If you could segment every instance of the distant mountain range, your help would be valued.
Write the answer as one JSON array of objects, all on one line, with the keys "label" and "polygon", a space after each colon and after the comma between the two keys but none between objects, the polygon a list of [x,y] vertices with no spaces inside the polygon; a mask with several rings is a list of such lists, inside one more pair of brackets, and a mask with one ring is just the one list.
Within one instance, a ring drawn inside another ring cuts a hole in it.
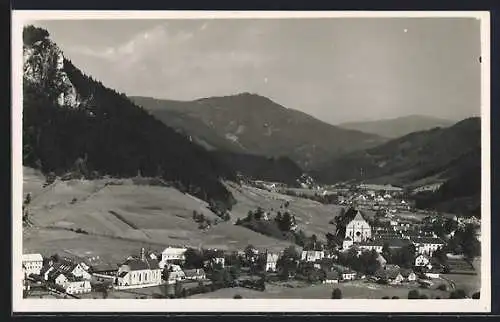
[{"label": "distant mountain range", "polygon": [[382,137],[389,138],[397,138],[413,132],[428,130],[439,127],[449,127],[455,123],[451,121],[433,117],[418,115],[410,115],[396,118],[362,122],[350,122],[337,125],[343,128],[361,131],[367,133],[375,134]]},{"label": "distant mountain range", "polygon": [[131,97],[132,101],[143,107],[164,123],[190,136],[195,141],[210,149],[238,153],[261,155],[268,157],[288,157],[305,170],[313,169],[319,164],[348,152],[375,146],[385,140],[376,135],[340,128],[321,121],[300,111],[286,108],[265,97],[255,94],[243,93],[238,95],[206,98],[193,101],[180,101],[164,100],[145,97]]},{"label": "distant mountain range", "polygon": [[[433,193],[426,193],[419,201],[422,207],[436,208],[456,212],[466,210],[478,210],[480,203],[481,161],[481,118],[475,117],[463,120],[447,128],[437,128],[430,130],[412,133],[387,142],[376,147],[347,154],[332,160],[319,168],[313,175],[319,182],[332,183],[346,181],[365,182],[396,185],[410,188],[433,183],[442,183],[441,189]],[[462,203],[462,207],[457,207],[457,202]]]}]

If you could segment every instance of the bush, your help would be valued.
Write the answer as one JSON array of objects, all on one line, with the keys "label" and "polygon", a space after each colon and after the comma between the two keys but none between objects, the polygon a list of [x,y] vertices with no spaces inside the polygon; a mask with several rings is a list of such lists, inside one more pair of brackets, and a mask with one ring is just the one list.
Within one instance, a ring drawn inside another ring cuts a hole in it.
[{"label": "bush", "polygon": [[382,299],[390,299],[390,297],[388,296],[383,296]]},{"label": "bush", "polygon": [[399,299],[399,297],[397,296],[393,296],[392,299]]},{"label": "bush", "polygon": [[342,293],[340,289],[339,288],[335,288],[332,292],[332,297],[330,298],[335,299],[342,299]]},{"label": "bush", "polygon": [[438,290],[445,291],[447,290],[447,285],[445,284],[440,284],[437,288]]},{"label": "bush", "polygon": [[233,299],[242,299],[242,296],[238,294],[237,294],[233,296]]},{"label": "bush", "polygon": [[480,292],[476,292],[472,295],[472,299],[480,299]]},{"label": "bush", "polygon": [[421,294],[419,298],[422,299],[428,299],[429,297],[425,294]]}]

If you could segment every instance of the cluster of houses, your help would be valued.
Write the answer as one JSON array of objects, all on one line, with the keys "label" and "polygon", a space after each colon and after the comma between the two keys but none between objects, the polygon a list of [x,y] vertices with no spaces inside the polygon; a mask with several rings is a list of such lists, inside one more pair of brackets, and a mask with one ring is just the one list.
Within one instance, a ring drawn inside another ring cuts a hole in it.
[{"label": "cluster of houses", "polygon": [[396,187],[389,185],[362,184],[352,189],[345,190],[338,195],[338,204],[343,205],[356,205],[357,207],[370,209],[375,211],[384,210],[388,213],[394,213],[398,211],[407,211],[413,208],[413,203],[403,197],[404,191],[402,188]]},{"label": "cluster of houses", "polygon": [[[42,283],[67,294],[77,295],[91,292],[93,282],[106,282],[116,289],[140,288],[186,281],[199,281],[206,280],[207,276],[203,268],[187,269],[183,265],[186,260],[187,246],[175,247],[169,246],[160,253],[146,252],[144,248],[135,256],[131,256],[118,265],[89,263],[85,261],[66,258],[45,258],[40,254],[24,254],[22,259],[23,281],[23,290],[29,290],[31,282]],[[359,256],[364,251],[377,251],[380,269],[368,279],[383,280],[390,284],[416,281],[415,271],[421,272],[430,278],[439,278],[439,270],[432,260],[433,253],[445,246],[445,242],[428,231],[424,230],[416,223],[394,220],[383,226],[373,228],[358,210],[346,226],[344,240],[337,251],[346,252],[354,248]],[[320,250],[303,250],[296,264],[307,263],[325,272],[323,283],[336,283],[365,277],[349,268],[335,264],[339,252]],[[390,249],[402,248],[410,243],[415,246],[416,253],[413,269],[404,269],[394,265],[389,265],[383,255],[384,246]],[[255,248],[251,257],[243,251],[238,252],[239,256],[247,258],[253,263],[258,259],[264,260],[263,269],[268,272],[278,272],[278,260],[283,253],[264,252],[260,254]],[[208,268],[217,265],[224,269],[227,258],[222,250],[212,250],[212,256],[203,262],[203,267]],[[455,267],[467,269],[457,258]],[[325,260],[329,261],[330,265],[324,266]]]},{"label": "cluster of houses", "polygon": [[[44,259],[41,254],[23,254],[22,264],[23,272],[23,290],[30,290],[29,281],[43,283],[56,290],[73,295],[91,292],[91,282],[107,282],[115,289],[139,288],[159,285],[164,283],[163,274],[165,266],[169,272],[167,283],[172,284],[178,281],[191,280],[203,280],[207,278],[203,269],[181,269],[181,265],[173,263],[181,263],[185,260],[184,255],[187,249],[183,247],[167,247],[161,254],[161,258],[152,252],[147,253],[142,247],[139,256],[131,256],[119,265],[103,264],[89,265],[83,261],[67,258],[60,258],[56,260],[52,258]],[[224,257],[216,257],[213,262],[224,266]]]}]

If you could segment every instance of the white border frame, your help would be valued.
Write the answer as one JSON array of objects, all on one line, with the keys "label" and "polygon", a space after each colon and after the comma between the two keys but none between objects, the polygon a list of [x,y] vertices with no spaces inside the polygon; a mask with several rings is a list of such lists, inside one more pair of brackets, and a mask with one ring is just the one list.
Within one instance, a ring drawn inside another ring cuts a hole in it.
[{"label": "white border frame", "polygon": [[[442,11],[438,12],[410,11],[371,12],[367,11],[331,11],[313,12],[290,11],[286,12],[270,11],[245,12],[241,11],[78,11],[43,11],[13,10],[12,15],[12,134],[12,185],[13,197],[12,236],[13,250],[12,267],[13,277],[12,281],[13,309],[14,313],[29,312],[211,312],[407,312],[451,312],[458,313],[491,312],[491,283],[490,192],[490,14],[486,11]],[[481,300],[432,300],[409,300],[401,299],[396,302],[392,301],[373,299],[312,300],[308,299],[202,299],[165,299],[138,300],[130,299],[80,300],[23,299],[19,283],[21,279],[22,231],[22,191],[23,187],[22,152],[22,28],[25,23],[38,20],[130,19],[216,19],[297,18],[399,18],[397,17],[475,18],[481,21],[481,52],[482,58],[481,81],[482,170],[481,279]]]}]

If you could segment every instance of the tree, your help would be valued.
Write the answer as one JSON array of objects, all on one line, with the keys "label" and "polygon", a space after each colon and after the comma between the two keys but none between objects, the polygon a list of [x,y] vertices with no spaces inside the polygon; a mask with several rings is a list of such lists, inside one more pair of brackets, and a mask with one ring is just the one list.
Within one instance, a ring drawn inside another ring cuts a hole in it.
[{"label": "tree", "polygon": [[167,267],[166,265],[162,271],[162,279],[167,282],[169,281],[171,270],[172,272],[172,269]]},{"label": "tree", "polygon": [[244,251],[245,255],[247,261],[251,261],[255,253],[255,247],[252,245],[250,244],[246,246]]},{"label": "tree", "polygon": [[185,252],[184,254],[185,258],[185,267],[188,268],[202,268],[203,266],[203,257],[200,251],[197,250],[193,248],[188,248]]},{"label": "tree", "polygon": [[336,289],[333,289],[331,298],[334,299],[342,299],[342,293],[340,289],[338,288],[334,288]]},{"label": "tree", "polygon": [[418,299],[420,298],[420,294],[419,294],[418,290],[410,290],[408,293],[408,299]]}]

